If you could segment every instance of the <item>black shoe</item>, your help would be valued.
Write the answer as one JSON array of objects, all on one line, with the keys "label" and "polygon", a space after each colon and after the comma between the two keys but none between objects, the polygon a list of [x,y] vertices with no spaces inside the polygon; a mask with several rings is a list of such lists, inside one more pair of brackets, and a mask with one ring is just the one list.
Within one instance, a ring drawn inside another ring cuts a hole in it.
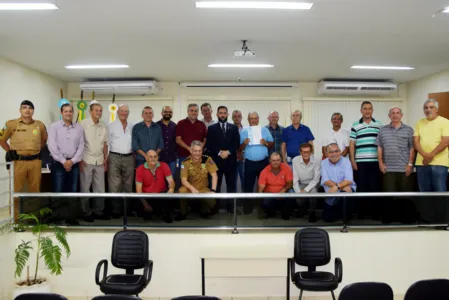
[{"label": "black shoe", "polygon": [[179,213],[175,218],[174,220],[177,221],[182,221],[186,219],[186,215],[183,215]]},{"label": "black shoe", "polygon": [[76,219],[72,218],[66,218],[64,222],[66,224],[72,226],[78,226],[80,225],[78,221]]},{"label": "black shoe", "polygon": [[93,215],[86,215],[88,216],[84,216],[83,219],[85,222],[89,222],[90,223],[94,222],[95,219]]},{"label": "black shoe", "polygon": [[100,214],[92,214],[93,218],[99,220],[110,220],[111,218],[111,216],[103,214],[99,215]]},{"label": "black shoe", "polygon": [[173,221],[172,217],[170,216],[172,215],[166,214],[163,216],[163,220],[167,223],[172,223]]},{"label": "black shoe", "polygon": [[316,216],[315,211],[311,211],[310,213],[309,211],[309,223],[316,223],[317,219]]}]

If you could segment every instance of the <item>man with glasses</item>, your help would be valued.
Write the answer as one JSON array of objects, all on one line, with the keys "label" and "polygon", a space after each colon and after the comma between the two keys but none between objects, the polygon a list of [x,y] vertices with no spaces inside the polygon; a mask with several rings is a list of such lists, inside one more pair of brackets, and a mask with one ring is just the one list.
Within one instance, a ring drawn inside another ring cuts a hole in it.
[{"label": "man with glasses", "polygon": [[[168,165],[164,162],[158,161],[158,153],[153,150],[149,150],[145,155],[146,162],[137,168],[136,173],[136,193],[173,193],[175,188],[175,184]],[[168,223],[172,223],[172,199],[153,199],[150,200],[140,199],[144,209],[144,220],[151,220],[153,211],[159,208],[162,212],[163,220]]]},{"label": "man with glasses", "polygon": [[[350,161],[346,158],[341,156],[341,151],[337,143],[333,143],[327,146],[327,152],[329,157],[321,161],[321,185],[323,186],[326,193],[336,193],[345,192],[350,193],[356,191],[356,185],[353,178],[353,172]],[[323,220],[326,222],[333,222],[340,218],[343,206],[341,198],[327,198],[325,201],[323,211]],[[352,199],[346,199],[348,203]],[[348,216],[352,212],[348,211]],[[348,206],[352,208],[352,205]]]},{"label": "man with glasses", "polygon": [[[129,115],[129,109],[128,105],[120,105],[118,109],[118,120],[117,120],[108,125],[109,141],[109,154],[108,185],[109,193],[132,193],[132,189],[134,173],[134,167],[135,161],[132,150],[132,136],[133,124],[127,120]],[[124,202],[120,199],[113,198],[111,201],[113,218],[119,218],[123,212],[122,204]]]},{"label": "man with glasses", "polygon": [[[79,177],[79,162],[83,159],[84,143],[84,133],[81,125],[73,122],[73,106],[68,103],[61,105],[61,111],[62,119],[57,121],[50,125],[48,132],[48,147],[51,155],[54,160],[51,167],[53,193],[77,193]],[[64,212],[60,206],[62,199],[58,198],[51,198],[50,207],[52,210],[52,216],[57,217],[64,218],[66,223],[70,225],[79,225],[75,218],[71,216],[73,199],[66,199],[68,209]]]},{"label": "man with glasses", "polygon": [[174,178],[176,171],[176,157],[177,159],[176,150],[177,146],[176,141],[176,125],[171,119],[173,115],[173,109],[169,106],[163,106],[161,114],[162,118],[157,123],[161,128],[163,137],[164,145],[161,151],[159,157],[159,161],[167,163]]}]

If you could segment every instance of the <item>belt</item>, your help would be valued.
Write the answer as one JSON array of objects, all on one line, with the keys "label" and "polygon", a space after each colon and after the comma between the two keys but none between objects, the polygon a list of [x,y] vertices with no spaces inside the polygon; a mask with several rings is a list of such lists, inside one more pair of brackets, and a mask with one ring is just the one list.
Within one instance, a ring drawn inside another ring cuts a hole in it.
[{"label": "belt", "polygon": [[126,157],[131,155],[134,153],[123,154],[115,152],[111,152],[109,153],[114,154],[122,157]]},{"label": "belt", "polygon": [[265,157],[264,159],[257,161],[250,160],[248,159],[244,159],[247,161],[254,163],[259,163],[264,161],[268,159],[268,157]]},{"label": "belt", "polygon": [[41,154],[39,153],[34,155],[28,156],[24,156],[20,155],[16,154],[18,155],[12,160],[32,161],[31,160],[41,159]]}]

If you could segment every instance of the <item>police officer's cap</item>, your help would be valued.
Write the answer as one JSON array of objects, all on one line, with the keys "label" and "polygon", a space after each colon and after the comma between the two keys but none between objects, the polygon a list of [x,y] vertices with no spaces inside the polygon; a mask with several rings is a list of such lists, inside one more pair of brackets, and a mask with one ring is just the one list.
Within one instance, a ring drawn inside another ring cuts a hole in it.
[{"label": "police officer's cap", "polygon": [[34,111],[34,105],[31,101],[27,100],[23,100],[21,104],[21,106],[24,105],[30,106]]}]

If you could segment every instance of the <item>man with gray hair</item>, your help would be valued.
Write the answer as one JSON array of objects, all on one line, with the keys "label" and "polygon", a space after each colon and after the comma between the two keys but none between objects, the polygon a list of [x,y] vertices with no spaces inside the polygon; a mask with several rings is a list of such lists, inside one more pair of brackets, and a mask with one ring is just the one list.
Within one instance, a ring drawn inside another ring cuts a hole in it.
[{"label": "man with gray hair", "polygon": [[424,102],[423,109],[426,117],[418,121],[414,131],[414,144],[415,148],[418,153],[416,161],[416,166],[419,189],[422,192],[443,192],[447,191],[446,181],[448,174],[449,159],[448,155],[449,135],[449,120],[438,115],[438,102],[433,99],[429,99]]},{"label": "man with gray hair", "polygon": [[282,150],[283,162],[288,163],[291,167],[293,158],[300,155],[300,145],[304,143],[309,143],[313,146],[313,140],[315,139],[309,127],[305,125],[301,124],[302,114],[300,110],[296,110],[291,113],[291,118],[292,124],[284,129],[282,135]]},{"label": "man with gray hair", "polygon": [[274,140],[274,147],[270,149],[269,148],[269,153],[271,156],[271,153],[276,152],[282,155],[281,151],[282,139],[282,133],[284,129],[284,127],[283,127],[278,124],[279,122],[279,113],[276,111],[270,111],[270,112],[267,119],[268,119],[269,123],[266,127],[270,132]]},{"label": "man with gray hair", "polygon": [[[384,192],[409,192],[413,191],[413,182],[410,176],[413,170],[413,166],[415,154],[413,143],[413,128],[402,123],[403,114],[401,108],[397,107],[392,107],[389,111],[390,124],[383,126],[380,130],[375,143],[378,148],[378,161],[383,183],[382,186]],[[403,211],[399,207],[395,210],[396,204],[402,204],[405,199],[393,199],[383,198],[384,204],[382,215],[383,223],[390,223],[395,212]]]}]

